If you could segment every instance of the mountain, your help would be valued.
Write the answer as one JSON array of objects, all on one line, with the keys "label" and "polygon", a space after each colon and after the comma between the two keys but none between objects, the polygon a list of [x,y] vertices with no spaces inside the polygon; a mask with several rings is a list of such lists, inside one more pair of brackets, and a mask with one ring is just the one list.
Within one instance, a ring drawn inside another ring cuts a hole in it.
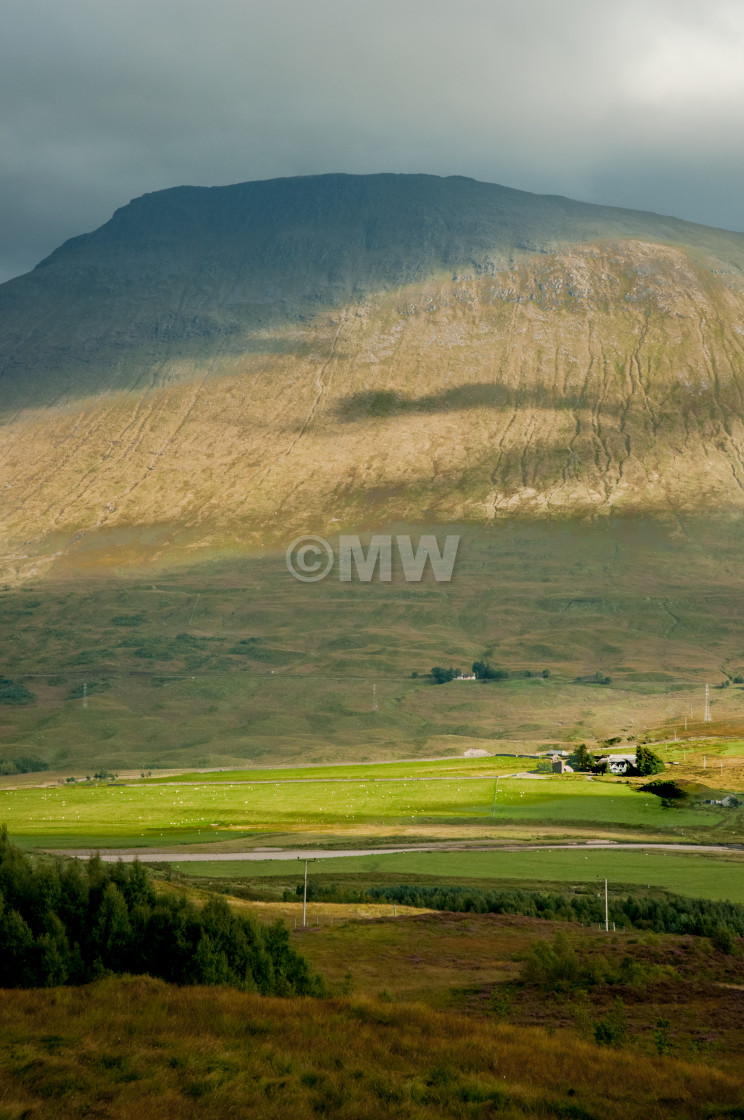
[{"label": "mountain", "polygon": [[[623,735],[700,720],[704,682],[736,685],[743,677],[741,519],[744,497],[744,236],[653,215],[542,197],[461,178],[329,175],[208,189],[181,187],[135,199],[100,229],[66,243],[30,273],[0,287],[0,762],[8,768],[38,757],[56,767],[86,768],[394,757]],[[463,534],[455,576],[450,584],[300,583],[289,577],[282,553],[294,536],[398,528]],[[479,658],[508,669],[512,677],[486,686],[433,685],[431,665],[467,668]],[[740,726],[740,687],[712,692],[716,726]]]},{"label": "mountain", "polygon": [[295,532],[457,519],[485,525],[501,517],[598,517],[651,514],[674,518],[710,509],[739,512],[744,501],[744,236],[656,215],[539,196],[459,177],[323,175],[210,188],[181,187],[136,198],[100,229],[67,242],[29,273],[0,286],[0,478],[3,574],[10,582],[86,556],[105,563],[198,555],[205,549],[266,548],[290,540]]}]

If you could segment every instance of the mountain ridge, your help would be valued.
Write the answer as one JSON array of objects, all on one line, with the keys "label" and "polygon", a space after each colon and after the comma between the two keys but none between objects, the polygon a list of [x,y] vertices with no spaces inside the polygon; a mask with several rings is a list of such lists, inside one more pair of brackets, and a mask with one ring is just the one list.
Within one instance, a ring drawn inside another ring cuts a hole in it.
[{"label": "mountain ridge", "polygon": [[501,517],[677,516],[707,508],[735,512],[744,506],[744,236],[660,216],[535,195],[466,178],[320,175],[209,188],[177,187],[135,199],[98,230],[67,242],[26,275],[0,286],[0,378],[4,437],[0,460],[0,506],[6,579],[75,551],[74,540],[155,535],[163,548],[274,547],[298,531],[461,520],[482,523]]}]

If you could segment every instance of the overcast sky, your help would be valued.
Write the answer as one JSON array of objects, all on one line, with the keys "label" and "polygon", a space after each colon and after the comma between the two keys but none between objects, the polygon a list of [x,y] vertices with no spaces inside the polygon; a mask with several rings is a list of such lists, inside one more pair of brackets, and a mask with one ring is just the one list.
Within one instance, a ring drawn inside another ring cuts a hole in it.
[{"label": "overcast sky", "polygon": [[744,231],[744,4],[739,0],[374,0],[125,0],[4,0],[0,17],[0,280],[27,270],[67,237],[97,227],[132,196],[184,183],[210,185],[277,176],[335,171],[457,173],[520,188],[668,213]]}]

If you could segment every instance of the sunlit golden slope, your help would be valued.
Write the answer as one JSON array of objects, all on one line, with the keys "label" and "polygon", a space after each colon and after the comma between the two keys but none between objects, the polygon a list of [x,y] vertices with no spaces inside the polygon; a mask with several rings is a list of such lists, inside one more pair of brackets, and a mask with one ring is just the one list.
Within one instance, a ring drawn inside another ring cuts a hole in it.
[{"label": "sunlit golden slope", "polygon": [[[0,451],[2,549],[5,578],[46,569],[50,562],[97,541],[108,556],[154,556],[213,547],[277,544],[297,532],[401,522],[485,521],[504,516],[598,515],[744,509],[744,238],[628,212],[644,235],[595,216],[625,214],[584,206],[595,215],[591,241],[577,225],[563,240],[507,246],[460,255],[461,264],[448,269],[446,252],[431,253],[397,284],[394,269],[372,268],[364,283],[363,264],[374,252],[362,245],[333,292],[324,281],[324,305],[312,311],[306,276],[302,296],[280,313],[282,262],[273,261],[266,284],[273,310],[262,318],[245,313],[240,326],[198,336],[198,346],[182,325],[164,342],[145,330],[122,341],[119,367],[110,299],[105,338],[86,335],[96,297],[89,284],[81,328],[72,299],[49,347],[40,315],[31,350],[20,341],[20,307],[30,323],[29,296],[16,284],[5,300],[5,375],[14,406],[5,410]],[[224,276],[209,297],[209,277],[200,273],[200,290],[214,321],[233,307]],[[297,232],[286,264],[287,290],[297,289]],[[149,294],[153,322],[167,284],[162,275]],[[150,282],[130,267],[126,291]],[[51,265],[64,276],[65,253]],[[491,235],[479,227],[479,245]]]}]

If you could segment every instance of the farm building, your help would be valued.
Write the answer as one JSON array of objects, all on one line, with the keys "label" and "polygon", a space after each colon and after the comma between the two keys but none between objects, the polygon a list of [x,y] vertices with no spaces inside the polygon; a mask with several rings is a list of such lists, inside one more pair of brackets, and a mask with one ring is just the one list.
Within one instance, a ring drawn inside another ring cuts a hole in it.
[{"label": "farm building", "polygon": [[558,755],[554,755],[551,760],[552,764],[552,773],[573,773],[573,769],[566,761],[566,760]]},{"label": "farm building", "polygon": [[628,774],[635,770],[636,764],[636,752],[625,754],[611,754],[599,757],[598,764],[607,763],[609,771],[614,774],[621,775]]}]

